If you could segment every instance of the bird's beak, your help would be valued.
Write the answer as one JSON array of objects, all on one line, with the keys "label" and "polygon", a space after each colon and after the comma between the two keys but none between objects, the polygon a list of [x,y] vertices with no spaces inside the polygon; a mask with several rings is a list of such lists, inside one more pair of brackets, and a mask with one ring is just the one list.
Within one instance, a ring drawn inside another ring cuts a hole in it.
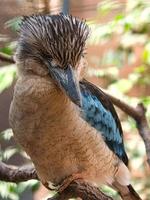
[{"label": "bird's beak", "polygon": [[65,69],[61,69],[60,67],[54,67],[50,66],[49,68],[50,74],[53,80],[54,80],[61,90],[63,90],[71,100],[73,102],[80,107],[81,107],[81,96],[79,86],[79,81],[77,79],[76,74],[71,65],[68,64]]}]

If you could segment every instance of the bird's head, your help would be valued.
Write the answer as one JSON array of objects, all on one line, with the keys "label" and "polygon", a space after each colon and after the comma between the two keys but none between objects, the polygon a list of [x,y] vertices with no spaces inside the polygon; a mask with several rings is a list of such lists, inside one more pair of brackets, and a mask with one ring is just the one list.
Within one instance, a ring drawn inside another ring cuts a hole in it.
[{"label": "bird's head", "polygon": [[50,75],[52,81],[54,81],[59,88],[65,92],[74,103],[80,105],[81,101],[80,102],[79,80],[81,79],[82,69],[84,65],[83,57],[85,53],[85,45],[87,38],[89,34],[89,29],[85,22],[80,20],[77,18],[67,15],[60,14],[58,15],[34,15],[23,18],[20,30],[20,37],[16,54],[16,60],[18,64],[23,63],[23,66],[28,65],[27,69],[33,70],[34,71],[39,70],[39,66],[44,69],[47,70]]}]

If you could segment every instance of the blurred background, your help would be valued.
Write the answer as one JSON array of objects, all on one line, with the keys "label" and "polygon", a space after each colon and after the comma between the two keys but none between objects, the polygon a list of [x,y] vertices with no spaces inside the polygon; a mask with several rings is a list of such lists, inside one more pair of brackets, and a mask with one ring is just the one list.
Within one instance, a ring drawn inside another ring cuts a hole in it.
[{"label": "blurred background", "polygon": [[[109,93],[133,106],[140,102],[144,103],[147,110],[147,117],[150,122],[150,0],[140,0],[75,0],[77,1],[69,0],[0,0],[0,52],[13,57],[17,44],[18,35],[17,33],[22,15],[28,15],[34,13],[55,14],[61,12],[68,12],[74,16],[85,19],[91,29],[91,34],[88,40],[87,49],[87,58],[89,66],[86,78],[100,87],[106,89]],[[13,93],[13,89],[16,78],[16,65],[7,63],[0,60],[0,159],[6,163],[21,166],[30,163],[30,159],[27,156],[14,141],[11,129],[9,128],[8,117],[9,108]],[[132,175],[132,182],[136,189],[144,200],[150,200],[150,171],[146,162],[145,147],[137,131],[135,121],[121,111],[117,109],[119,115],[123,126],[126,149],[130,160],[130,167]],[[4,182],[0,181],[0,200],[41,200],[52,195],[37,181],[33,180],[27,182],[17,184]],[[103,190],[117,200],[120,199],[116,192],[104,186]]]}]

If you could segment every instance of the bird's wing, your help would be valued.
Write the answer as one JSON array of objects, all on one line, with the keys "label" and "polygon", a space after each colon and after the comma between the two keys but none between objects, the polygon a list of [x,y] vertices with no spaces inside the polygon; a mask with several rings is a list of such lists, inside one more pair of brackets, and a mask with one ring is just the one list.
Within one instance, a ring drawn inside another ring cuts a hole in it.
[{"label": "bird's wing", "polygon": [[127,165],[128,163],[128,158],[125,152],[123,140],[123,134],[121,126],[120,121],[114,108],[111,102],[107,96],[105,95],[103,91],[102,91],[94,85],[85,80],[84,80],[80,82],[80,87],[82,99],[82,103],[81,116],[93,127],[99,131],[100,131],[106,143],[111,150]]}]

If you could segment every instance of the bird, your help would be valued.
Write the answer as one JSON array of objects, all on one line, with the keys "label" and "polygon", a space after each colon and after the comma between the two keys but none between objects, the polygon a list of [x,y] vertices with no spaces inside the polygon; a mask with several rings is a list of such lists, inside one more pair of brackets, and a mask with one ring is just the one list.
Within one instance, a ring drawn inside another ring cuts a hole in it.
[{"label": "bird", "polygon": [[14,135],[16,141],[25,151],[30,157],[34,165],[40,180],[45,187],[51,188],[51,185],[55,186],[61,193],[72,181],[80,178],[96,186],[107,185],[116,189],[124,200],[139,200],[141,199],[130,183],[130,173],[128,167],[128,157],[125,151],[122,128],[119,118],[111,101],[105,93],[99,88],[85,79],[88,64],[86,58],[86,43],[90,33],[90,29],[85,21],[71,15],[61,13],[54,15],[49,15],[35,14],[23,17],[20,27],[17,49],[15,55],[15,60],[17,64],[18,74],[18,78],[15,87],[9,113],[9,119]]}]

